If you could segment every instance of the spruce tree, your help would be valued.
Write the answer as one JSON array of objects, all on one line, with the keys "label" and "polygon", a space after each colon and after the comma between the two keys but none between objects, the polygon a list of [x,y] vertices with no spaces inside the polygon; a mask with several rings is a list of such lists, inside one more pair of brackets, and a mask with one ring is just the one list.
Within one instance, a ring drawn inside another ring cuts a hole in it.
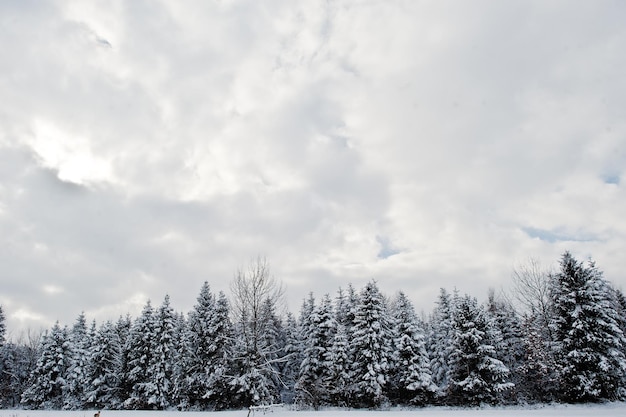
[{"label": "spruce tree", "polygon": [[510,371],[510,376],[509,380],[514,384],[514,388],[504,391],[504,400],[508,402],[515,402],[519,386],[522,382],[522,377],[519,369],[523,364],[525,351],[523,339],[522,326],[522,321],[510,303],[496,298],[495,292],[491,289],[489,292],[486,310],[493,329],[495,330],[493,344],[496,350],[497,355],[497,359],[501,360]]},{"label": "spruce tree", "polygon": [[2,346],[5,344],[6,330],[6,325],[5,321],[6,321],[5,315],[1,304],[0,307],[0,346]]},{"label": "spruce tree", "polygon": [[64,403],[63,390],[66,383],[66,377],[71,353],[68,341],[67,329],[61,327],[57,321],[52,328],[42,339],[42,346],[40,350],[40,356],[32,375],[32,385],[22,394],[22,404],[27,407],[38,409],[61,409]]},{"label": "spruce tree", "polygon": [[553,276],[551,288],[554,315],[550,325],[553,331],[555,359],[558,364],[561,400],[569,402],[583,402],[619,399],[623,381],[623,376],[626,371],[626,360],[623,352],[624,336],[619,326],[619,321],[614,307],[612,290],[608,283],[593,262],[589,261],[586,265],[577,260],[567,251],[562,257],[559,271]]},{"label": "spruce tree", "polygon": [[109,408],[114,409],[119,407],[121,402],[120,391],[121,349],[118,333],[113,323],[107,321],[100,328],[96,334],[89,350],[89,355],[91,362],[86,377],[87,383],[85,387],[84,405],[89,408],[94,409],[98,409]]},{"label": "spruce tree", "polygon": [[210,289],[209,284],[205,281],[202,286],[195,305],[189,315],[186,333],[184,340],[185,348],[185,353],[182,365],[183,369],[183,380],[181,381],[180,396],[184,398],[183,403],[185,408],[205,410],[209,408],[209,400],[205,395],[209,392],[210,364],[216,346],[214,341],[210,323],[215,312],[215,299]]},{"label": "spruce tree", "polygon": [[172,396],[172,406],[176,406],[180,410],[187,410],[187,404],[184,392],[182,391],[185,374],[184,365],[186,354],[187,321],[185,316],[182,312],[177,314],[175,318],[174,341],[173,347],[174,353],[172,368],[173,389]]},{"label": "spruce tree", "polygon": [[128,398],[124,402],[124,407],[130,409],[154,409],[157,390],[152,377],[154,359],[155,323],[154,311],[149,300],[147,301],[142,311],[140,316],[135,319],[129,333],[127,345],[128,365],[128,375],[123,376],[131,388]]},{"label": "spruce tree", "polygon": [[330,381],[329,403],[334,406],[344,407],[350,404],[350,397],[349,388],[351,383],[350,378],[350,373],[351,363],[349,355],[349,343],[345,325],[338,324],[337,327],[330,352],[330,356],[329,360],[330,364]]},{"label": "spruce tree", "polygon": [[450,383],[450,368],[449,366],[453,349],[454,325],[454,316],[456,313],[456,304],[458,300],[457,296],[452,297],[444,288],[441,288],[438,298],[437,305],[430,319],[427,343],[427,350],[429,354],[433,382],[437,388],[436,397],[441,401],[447,394]]},{"label": "spruce tree", "polygon": [[460,298],[455,310],[454,323],[454,336],[452,341],[453,351],[450,357],[450,384],[448,390],[448,402],[457,405],[469,405],[494,404],[498,402],[502,391],[512,388],[513,384],[507,381],[509,370],[497,357],[493,343],[496,337],[484,310],[473,297],[467,296]]},{"label": "spruce tree", "polygon": [[285,344],[282,356],[284,360],[282,366],[281,371],[283,386],[281,393],[281,402],[290,404],[294,402],[295,392],[295,385],[298,378],[299,370],[303,349],[300,340],[297,321],[292,313],[287,313],[285,324]]},{"label": "spruce tree", "polygon": [[73,410],[82,408],[84,399],[84,393],[87,382],[87,372],[91,361],[90,354],[90,347],[91,341],[89,337],[84,313],[81,313],[69,333],[70,353],[66,382],[64,388],[64,408]]},{"label": "spruce tree", "polygon": [[115,328],[120,344],[120,361],[119,380],[118,395],[122,404],[118,407],[122,407],[125,401],[131,397],[132,387],[132,383],[130,379],[130,364],[129,362],[131,357],[129,352],[130,346],[129,347],[131,329],[133,324],[132,319],[128,313],[125,317],[120,316],[115,324]]},{"label": "spruce tree", "polygon": [[149,399],[149,403],[154,407],[161,410],[166,409],[170,406],[174,392],[173,375],[173,362],[176,352],[174,343],[174,335],[176,318],[173,310],[170,304],[170,300],[167,294],[164,300],[158,310],[155,318],[155,322],[152,360],[149,364],[149,371],[150,379],[155,390],[154,395]]},{"label": "spruce tree", "polygon": [[337,327],[330,298],[327,294],[319,306],[313,309],[309,321],[309,335],[304,352],[304,357],[300,369],[299,377],[296,386],[296,395],[300,404],[312,406],[317,409],[322,405],[329,405],[332,389],[332,352],[331,352]]},{"label": "spruce tree", "polygon": [[352,381],[351,390],[353,405],[359,407],[379,407],[387,401],[387,391],[389,364],[391,353],[391,325],[386,307],[386,303],[375,282],[371,281],[361,291],[355,311],[354,325],[351,333],[350,346],[351,355],[354,361],[352,365],[350,377]]},{"label": "spruce tree", "polygon": [[391,382],[395,400],[400,403],[424,406],[431,401],[436,389],[432,381],[432,374],[428,354],[426,350],[425,337],[423,329],[419,323],[412,304],[403,292],[399,292],[394,301],[392,311],[395,330],[395,338],[394,342],[395,350],[394,361]]},{"label": "spruce tree", "polygon": [[221,292],[219,292],[214,311],[208,323],[208,328],[212,343],[207,370],[209,377],[207,384],[208,391],[204,395],[210,402],[213,409],[218,410],[226,409],[232,405],[229,382],[231,377],[229,374],[230,370],[231,345],[232,337],[232,325],[230,319],[230,306],[225,294]]}]

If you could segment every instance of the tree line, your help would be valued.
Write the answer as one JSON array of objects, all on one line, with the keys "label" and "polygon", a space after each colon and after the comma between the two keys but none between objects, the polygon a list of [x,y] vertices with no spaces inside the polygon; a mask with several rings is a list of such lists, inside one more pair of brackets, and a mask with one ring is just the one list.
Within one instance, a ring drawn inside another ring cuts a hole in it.
[{"label": "tree line", "polygon": [[403,291],[387,298],[373,280],[358,291],[351,286],[317,300],[312,294],[304,300],[298,316],[281,313],[282,287],[271,275],[267,261],[259,259],[234,275],[230,300],[224,293],[213,294],[208,283],[203,283],[194,308],[187,315],[174,312],[167,295],[158,307],[148,301],[138,317],[89,324],[82,313],[71,327],[56,323],[42,335],[15,342],[4,340],[4,317],[0,308],[0,406],[40,409],[150,409],[219,410],[282,402],[306,408],[329,406],[372,408],[394,405],[449,405],[464,406],[548,402],[589,402],[623,400],[626,395],[626,299],[621,291],[613,287],[592,261],[580,262],[567,252],[562,255],[557,272],[542,272],[534,262],[516,271],[514,297],[498,297],[491,291],[485,304],[466,294],[441,289],[433,312],[421,318]]}]

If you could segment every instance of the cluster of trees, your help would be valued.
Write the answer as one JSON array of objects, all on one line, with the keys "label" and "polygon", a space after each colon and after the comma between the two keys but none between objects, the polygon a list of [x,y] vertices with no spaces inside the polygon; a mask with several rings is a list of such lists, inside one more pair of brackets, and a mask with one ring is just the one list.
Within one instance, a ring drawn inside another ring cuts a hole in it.
[{"label": "cluster of trees", "polygon": [[260,260],[235,275],[230,301],[224,293],[213,294],[205,282],[193,310],[186,315],[174,312],[167,296],[157,309],[148,302],[138,318],[122,317],[117,321],[88,326],[82,313],[71,327],[56,324],[40,338],[30,338],[28,343],[4,342],[4,319],[0,311],[0,396],[1,406],[66,409],[95,408],[214,410],[280,402],[294,403],[302,407],[340,406],[373,408],[393,404],[422,406],[433,404],[468,405],[549,401],[586,402],[623,399],[626,394],[626,301],[622,292],[612,287],[593,262],[580,262],[565,252],[556,273],[542,273],[533,264],[516,272],[516,296],[524,308],[513,308],[513,302],[490,294],[485,304],[470,296],[441,290],[434,311],[426,317],[419,317],[409,299],[401,292],[388,299],[373,281],[357,292],[352,286],[317,300],[312,295],[303,302],[298,318],[289,313],[281,314],[282,287],[270,276],[267,262]]}]

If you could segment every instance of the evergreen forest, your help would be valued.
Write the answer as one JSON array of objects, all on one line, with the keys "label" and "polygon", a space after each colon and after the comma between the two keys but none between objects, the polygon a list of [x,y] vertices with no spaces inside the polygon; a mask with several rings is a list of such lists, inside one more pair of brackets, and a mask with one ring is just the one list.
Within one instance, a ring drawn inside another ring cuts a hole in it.
[{"label": "evergreen forest", "polygon": [[158,306],[147,302],[137,317],[124,316],[115,321],[90,324],[82,312],[72,325],[55,324],[45,332],[17,341],[5,340],[5,316],[0,308],[0,407],[38,409],[222,410],[281,403],[309,409],[332,406],[374,409],[398,405],[419,407],[435,405],[467,406],[558,402],[577,403],[623,400],[626,396],[626,299],[621,290],[613,287],[593,261],[579,261],[566,251],[555,271],[545,273],[530,267],[516,272],[516,291],[509,297],[489,293],[484,303],[473,296],[441,288],[433,311],[421,314],[402,291],[386,296],[373,280],[360,289],[350,286],[317,298],[312,294],[304,300],[297,315],[284,311],[282,287],[270,276],[268,262],[260,260],[235,275],[230,294],[214,293],[207,282],[202,285],[194,308],[186,314],[175,312],[167,295]]}]

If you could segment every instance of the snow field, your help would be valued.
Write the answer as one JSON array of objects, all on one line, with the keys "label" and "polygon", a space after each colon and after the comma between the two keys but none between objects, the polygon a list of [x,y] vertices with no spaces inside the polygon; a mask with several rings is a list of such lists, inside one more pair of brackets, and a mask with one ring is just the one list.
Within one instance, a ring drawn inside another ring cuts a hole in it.
[{"label": "snow field", "polygon": [[[249,417],[325,417],[598,417],[626,417],[626,402],[616,402],[614,403],[579,405],[547,405],[532,407],[496,407],[474,408],[431,407],[412,409],[371,410],[327,409],[319,411],[295,411],[287,408],[265,413],[261,412],[251,413]],[[105,410],[101,412],[101,417],[248,417],[248,410],[235,410],[216,412],[205,412],[151,411]],[[16,410],[0,410],[0,417],[92,417],[95,411]]]}]

